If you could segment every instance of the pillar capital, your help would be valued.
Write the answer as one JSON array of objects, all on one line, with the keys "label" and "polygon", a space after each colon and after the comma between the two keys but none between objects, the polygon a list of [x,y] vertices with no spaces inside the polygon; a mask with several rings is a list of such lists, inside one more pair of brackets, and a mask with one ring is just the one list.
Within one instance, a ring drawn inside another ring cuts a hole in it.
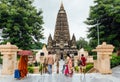
[{"label": "pillar capital", "polygon": [[1,54],[3,54],[11,52],[17,52],[18,51],[18,47],[15,45],[13,45],[9,42],[6,43],[8,44],[4,44],[0,45],[0,50]]},{"label": "pillar capital", "polygon": [[94,48],[92,51],[96,51],[96,52],[108,54],[112,54],[114,47],[113,45],[107,44],[105,43],[107,42],[103,42],[102,45],[98,45],[95,50]]}]

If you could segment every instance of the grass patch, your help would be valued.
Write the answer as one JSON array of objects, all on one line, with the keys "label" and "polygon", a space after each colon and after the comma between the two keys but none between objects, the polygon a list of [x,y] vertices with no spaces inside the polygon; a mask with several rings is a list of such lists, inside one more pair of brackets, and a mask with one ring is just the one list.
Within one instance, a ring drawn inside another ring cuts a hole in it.
[{"label": "grass patch", "polygon": [[88,72],[92,67],[93,69],[94,64],[93,66],[93,63],[88,63],[86,66],[85,72]]}]

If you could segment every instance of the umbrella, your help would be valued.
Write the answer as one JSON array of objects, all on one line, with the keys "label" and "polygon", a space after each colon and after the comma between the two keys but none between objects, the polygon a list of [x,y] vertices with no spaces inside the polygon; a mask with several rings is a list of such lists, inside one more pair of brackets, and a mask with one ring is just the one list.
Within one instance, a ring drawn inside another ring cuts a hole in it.
[{"label": "umbrella", "polygon": [[23,51],[19,51],[18,54],[19,55],[24,55],[22,56],[27,55],[32,55],[32,51],[28,50],[21,50]]}]

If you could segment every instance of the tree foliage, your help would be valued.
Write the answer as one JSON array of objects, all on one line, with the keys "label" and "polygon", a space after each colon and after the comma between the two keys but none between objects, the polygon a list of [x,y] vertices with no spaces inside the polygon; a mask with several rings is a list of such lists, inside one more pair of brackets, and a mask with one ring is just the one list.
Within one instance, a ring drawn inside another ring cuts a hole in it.
[{"label": "tree foliage", "polygon": [[120,65],[120,56],[118,56],[114,53],[113,52],[112,57],[110,63],[111,64],[111,68],[115,67],[119,65]]},{"label": "tree foliage", "polygon": [[43,30],[44,30],[42,26],[43,22],[42,12],[40,9],[39,11],[32,5],[33,1],[34,0],[0,0],[0,29],[4,30],[2,32],[2,36],[4,40],[3,43],[5,43],[9,41],[10,42],[13,44],[17,45],[19,48],[24,49],[30,49],[32,44],[36,44],[34,43],[41,41],[39,40],[43,38]]},{"label": "tree foliage", "polygon": [[43,45],[45,45],[45,44],[40,42],[36,42],[34,45],[33,43],[31,49],[42,49]]},{"label": "tree foliage", "polygon": [[90,40],[89,42],[84,39],[86,38],[80,37],[79,40],[77,40],[76,44],[77,42],[77,48],[79,49],[84,48],[87,52],[88,50],[89,55],[94,55],[95,53],[91,51],[95,48],[92,47],[93,44]]},{"label": "tree foliage", "polygon": [[77,47],[78,49],[85,48],[88,46],[88,42],[82,37],[80,37],[79,40],[77,40],[76,44],[77,42]]},{"label": "tree foliage", "polygon": [[95,5],[90,7],[90,12],[89,16],[85,22],[87,25],[91,25],[90,26],[88,29],[88,38],[90,38],[90,42],[91,41],[93,45],[91,46],[96,47],[97,45],[97,25],[99,29],[100,44],[104,41],[105,41],[110,44],[113,44],[117,49],[120,45],[120,40],[119,36],[120,37],[119,33],[120,33],[120,8],[119,4],[120,6],[120,0],[95,0],[94,3],[95,1]]}]

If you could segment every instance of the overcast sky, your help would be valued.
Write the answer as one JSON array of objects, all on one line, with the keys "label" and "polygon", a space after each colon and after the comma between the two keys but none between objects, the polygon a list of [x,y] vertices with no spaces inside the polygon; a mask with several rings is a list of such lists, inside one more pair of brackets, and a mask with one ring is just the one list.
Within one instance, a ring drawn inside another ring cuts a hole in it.
[{"label": "overcast sky", "polygon": [[76,41],[77,40],[81,37],[85,38],[86,40],[87,36],[87,27],[89,27],[85,24],[84,23],[84,22],[89,15],[90,6],[93,5],[93,1],[95,0],[35,0],[34,4],[32,5],[36,6],[37,9],[42,9],[43,13],[43,18],[44,24],[43,26],[45,30],[44,31],[44,35],[46,39],[42,42],[47,43],[47,40],[50,33],[52,35],[52,39],[53,38],[55,27],[57,14],[59,9],[60,9],[61,1],[63,2],[64,8],[66,10],[68,21],[70,34],[71,38],[73,34],[74,33],[76,37]]}]

